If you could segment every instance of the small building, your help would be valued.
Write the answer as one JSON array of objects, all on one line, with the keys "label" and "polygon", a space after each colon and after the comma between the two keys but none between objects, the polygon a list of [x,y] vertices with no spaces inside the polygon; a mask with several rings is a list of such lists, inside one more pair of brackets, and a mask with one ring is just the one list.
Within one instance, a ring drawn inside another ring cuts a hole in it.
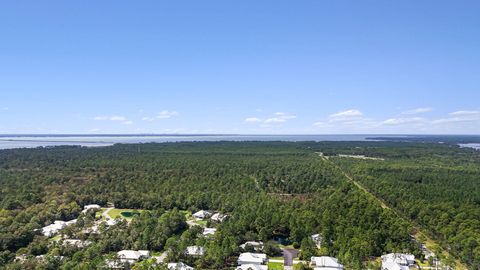
[{"label": "small building", "polygon": [[50,255],[43,254],[41,255],[35,256],[36,260],[42,262],[46,261],[48,258],[56,260],[64,260],[65,258],[64,256]]},{"label": "small building", "polygon": [[408,270],[411,266],[415,265],[415,257],[413,254],[391,253],[389,254],[383,255],[381,256],[382,264],[382,270]]},{"label": "small building", "polygon": [[211,220],[217,222],[221,222],[225,221],[225,220],[227,217],[227,215],[223,214],[216,212],[218,213],[216,213],[211,216]]},{"label": "small building", "polygon": [[205,251],[204,247],[198,246],[188,246],[186,250],[186,254],[189,256],[198,257],[200,257],[204,255]]},{"label": "small building", "polygon": [[259,251],[263,249],[264,245],[265,244],[261,241],[248,241],[241,245],[240,244],[240,249],[241,247],[244,251],[248,246],[251,246],[255,251]]},{"label": "small building", "polygon": [[319,234],[310,235],[312,240],[319,249],[321,248],[321,246],[323,239],[321,235]]},{"label": "small building", "polygon": [[259,265],[265,264],[267,260],[267,255],[263,253],[253,253],[248,252],[244,253],[241,253],[237,261],[239,266],[246,264],[250,264]]},{"label": "small building", "polygon": [[78,248],[82,248],[87,246],[93,243],[90,241],[85,240],[85,241],[78,239],[64,239],[63,241],[63,245],[65,246],[69,246]]},{"label": "small building", "polygon": [[126,262],[130,264],[132,264],[139,261],[150,257],[150,254],[148,250],[137,250],[139,251],[131,250],[122,250],[117,253],[118,259],[122,262]]},{"label": "small building", "polygon": [[27,260],[27,258],[28,258],[26,254],[21,254],[23,255],[16,255],[14,261],[17,262],[23,263],[23,262]]},{"label": "small building", "polygon": [[202,234],[205,236],[214,235],[216,233],[217,229],[215,228],[204,228],[204,230]]},{"label": "small building", "polygon": [[101,206],[97,204],[88,204],[90,205],[85,205],[83,211],[82,209],[82,213],[84,213],[91,209],[101,209]]},{"label": "small building", "polygon": [[108,219],[104,222],[106,222],[107,226],[112,226],[116,224],[118,222],[114,219]]},{"label": "small building", "polygon": [[314,269],[315,270],[343,270],[344,266],[338,262],[338,259],[331,257],[327,256],[324,256],[316,257],[315,256],[311,258],[311,265]]},{"label": "small building", "polygon": [[245,264],[243,265],[237,266],[236,270],[268,270],[268,266],[266,265],[249,264]]},{"label": "small building", "polygon": [[167,268],[170,270],[194,270],[194,268],[187,265],[181,262],[177,263],[169,263],[167,264]]},{"label": "small building", "polygon": [[212,216],[212,213],[208,211],[204,210],[201,210],[197,212],[192,215],[195,219],[200,220],[206,219]]}]

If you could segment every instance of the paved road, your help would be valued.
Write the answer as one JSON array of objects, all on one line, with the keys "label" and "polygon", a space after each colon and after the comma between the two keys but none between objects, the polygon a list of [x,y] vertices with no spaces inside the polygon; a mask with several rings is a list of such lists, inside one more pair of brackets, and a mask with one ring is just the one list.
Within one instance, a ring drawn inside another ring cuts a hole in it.
[{"label": "paved road", "polygon": [[299,251],[295,249],[283,249],[284,262],[284,266],[286,267],[291,266],[289,267],[293,266],[293,258],[297,257]]}]

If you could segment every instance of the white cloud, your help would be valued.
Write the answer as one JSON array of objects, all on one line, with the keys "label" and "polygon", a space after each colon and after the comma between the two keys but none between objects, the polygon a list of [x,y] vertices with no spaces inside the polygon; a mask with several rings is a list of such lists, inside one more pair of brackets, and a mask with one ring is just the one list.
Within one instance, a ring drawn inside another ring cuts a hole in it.
[{"label": "white cloud", "polygon": [[456,111],[449,114],[452,117],[450,117],[439,119],[432,121],[432,124],[441,124],[452,123],[473,122],[480,122],[480,111],[470,110],[471,111],[466,110],[462,110],[460,111]]},{"label": "white cloud", "polygon": [[150,121],[150,122],[155,120],[155,118],[153,117],[143,117],[142,120],[145,121]]},{"label": "white cloud", "polygon": [[269,118],[264,121],[264,123],[282,123],[286,122],[286,119],[275,117],[271,118]]},{"label": "white cloud", "polygon": [[385,120],[380,124],[385,125],[401,125],[406,124],[423,123],[427,121],[423,118],[419,117],[412,117],[410,118],[392,118]]},{"label": "white cloud", "polygon": [[360,111],[356,109],[350,109],[348,110],[342,111],[329,115],[329,122],[347,122],[364,119],[363,118],[363,113]]},{"label": "white cloud", "polygon": [[461,111],[456,111],[449,114],[452,116],[458,116],[462,117],[467,116],[480,116],[480,111],[470,110],[472,111],[463,110]]},{"label": "white cloud", "polygon": [[112,121],[127,121],[129,120],[126,117],[122,116],[113,115],[115,116],[97,116],[93,118],[94,120],[99,121],[107,121],[105,120]]},{"label": "white cloud", "polygon": [[248,117],[250,118],[246,118],[244,121],[244,122],[251,123],[257,123],[262,122],[262,120],[258,118],[254,117]]},{"label": "white cloud", "polygon": [[151,122],[156,120],[159,119],[168,119],[178,115],[180,114],[176,111],[163,110],[153,117],[149,116],[142,117],[142,121],[147,121]]},{"label": "white cloud", "polygon": [[313,129],[318,133],[336,133],[340,134],[345,133],[358,134],[362,133],[369,134],[432,134],[436,133],[440,134],[465,133],[480,133],[480,110],[461,110],[447,114],[444,118],[421,117],[416,115],[430,111],[425,108],[419,108],[413,110],[404,112],[399,115],[388,118],[380,119],[372,119],[365,116],[361,111],[354,109],[343,111],[328,115],[322,119],[320,119],[312,124]]},{"label": "white cloud", "polygon": [[129,125],[133,124],[133,121],[127,120],[129,121],[125,121],[121,123],[125,125]]},{"label": "white cloud", "polygon": [[426,107],[422,108],[418,108],[410,110],[408,110],[401,113],[407,115],[418,114],[425,113],[433,111],[433,109],[429,107]]},{"label": "white cloud", "polygon": [[274,124],[278,124],[287,122],[288,120],[295,119],[296,117],[297,116],[289,113],[281,112],[275,112],[273,116],[265,119],[263,119],[256,117],[250,117],[245,119],[244,122],[251,123],[255,123]]},{"label": "white cloud", "polygon": [[123,116],[113,116],[108,120],[115,121],[127,121],[127,118]]},{"label": "white cloud", "polygon": [[341,111],[330,115],[329,117],[332,118],[343,118],[348,117],[346,118],[355,117],[363,116],[363,113],[360,111],[356,109],[351,109],[349,110]]},{"label": "white cloud", "polygon": [[156,118],[161,119],[166,119],[170,118],[174,116],[177,116],[179,113],[175,111],[172,111],[164,110],[160,112],[156,117]]},{"label": "white cloud", "polygon": [[98,128],[92,128],[94,129],[90,129],[89,132],[97,132],[101,130]]}]

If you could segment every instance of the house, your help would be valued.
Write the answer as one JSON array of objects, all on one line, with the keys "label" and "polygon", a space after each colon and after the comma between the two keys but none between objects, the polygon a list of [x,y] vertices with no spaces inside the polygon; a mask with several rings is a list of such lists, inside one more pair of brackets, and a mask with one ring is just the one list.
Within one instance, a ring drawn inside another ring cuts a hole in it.
[{"label": "house", "polygon": [[118,260],[106,260],[105,263],[105,268],[110,269],[125,269],[127,268],[129,263],[120,261]]},{"label": "house", "polygon": [[16,255],[14,261],[17,262],[23,263],[23,262],[27,260],[27,258],[28,258],[26,254],[21,254],[23,255]]},{"label": "house", "polygon": [[394,253],[390,253],[390,254],[383,255],[381,256],[382,264],[382,270],[408,270],[410,266],[416,265],[415,264],[415,256],[411,254]]},{"label": "house", "polygon": [[167,264],[167,268],[170,270],[194,270],[194,268],[187,265],[181,262],[177,263],[169,263]]},{"label": "house", "polygon": [[250,264],[245,264],[237,267],[236,270],[268,270],[268,266],[264,265]]},{"label": "house", "polygon": [[130,264],[132,264],[140,260],[151,257],[150,256],[150,254],[148,250],[140,250],[136,251],[132,250],[121,250],[123,251],[119,251],[117,254],[118,257],[121,262],[126,262]]},{"label": "house", "polygon": [[77,219],[72,219],[74,220],[66,221],[57,220],[52,224],[48,225],[42,228],[41,229],[42,234],[45,236],[50,237],[56,234],[62,229],[77,222]]},{"label": "house", "polygon": [[245,253],[241,253],[237,261],[239,266],[246,264],[250,264],[261,265],[266,263],[267,259],[267,258],[266,254],[260,253],[253,253],[247,252]]},{"label": "house", "polygon": [[264,243],[260,241],[248,241],[241,245],[240,244],[240,249],[241,247],[244,251],[248,246],[254,247],[253,248],[255,251],[259,251],[263,249]]},{"label": "house", "polygon": [[64,239],[63,241],[63,245],[65,246],[69,246],[73,247],[82,248],[87,246],[91,244],[93,242],[89,241],[83,241],[79,239]]},{"label": "house", "polygon": [[315,235],[311,235],[311,238],[317,247],[318,248],[319,248],[320,250],[321,246],[323,239],[321,235],[319,234],[313,234]]},{"label": "house", "polygon": [[314,269],[315,270],[336,270],[340,269],[343,270],[344,268],[343,264],[338,263],[338,259],[331,257],[325,256],[315,257],[315,256],[311,258],[311,265]]},{"label": "house", "polygon": [[36,260],[41,262],[45,262],[48,259],[60,260],[60,261],[65,259],[65,257],[64,256],[52,255],[48,255],[45,254],[41,255],[35,256]]},{"label": "house", "polygon": [[205,228],[202,234],[205,236],[214,235],[217,230],[216,228]]},{"label": "house", "polygon": [[211,216],[211,220],[217,222],[223,222],[227,217],[227,215],[219,213],[216,213]]},{"label": "house", "polygon": [[107,226],[112,226],[116,224],[118,222],[114,219],[107,219],[106,222]]},{"label": "house", "polygon": [[421,244],[420,247],[425,258],[428,259],[431,257],[434,258],[436,257],[435,253],[428,249],[425,244]]},{"label": "house", "polygon": [[186,254],[190,256],[199,257],[204,255],[205,251],[204,247],[198,246],[188,246],[186,250]]},{"label": "house", "polygon": [[208,211],[204,210],[201,210],[197,212],[192,215],[195,219],[200,220],[206,219],[212,216],[212,213]]},{"label": "house", "polygon": [[85,205],[83,211],[82,209],[82,213],[84,213],[91,209],[100,209],[101,207],[100,205],[96,204],[88,204],[90,205]]}]

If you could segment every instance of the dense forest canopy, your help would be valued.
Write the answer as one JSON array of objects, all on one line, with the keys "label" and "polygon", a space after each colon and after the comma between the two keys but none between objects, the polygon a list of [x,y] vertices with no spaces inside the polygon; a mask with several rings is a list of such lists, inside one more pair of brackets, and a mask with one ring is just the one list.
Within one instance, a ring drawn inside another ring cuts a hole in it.
[{"label": "dense forest canopy", "polygon": [[[229,269],[235,266],[240,244],[248,240],[261,240],[270,244],[269,255],[275,256],[279,239],[301,249],[300,256],[307,259],[313,255],[327,255],[336,257],[350,269],[362,269],[371,258],[390,252],[409,252],[422,256],[417,244],[411,240],[412,224],[417,224],[426,229],[458,258],[476,270],[480,265],[480,213],[479,152],[448,145],[393,142],[184,142],[155,144],[123,144],[100,148],[66,147],[0,150],[0,265],[9,269],[96,269],[121,249],[145,249],[154,252],[169,250],[167,261],[185,261],[199,269]],[[130,223],[122,221],[98,234],[86,234],[81,231],[95,220],[95,212],[81,213],[83,206],[92,203],[139,210]],[[64,233],[93,243],[87,247],[75,250],[40,234],[37,230],[55,220],[69,220],[77,217],[79,221]],[[187,226],[184,213],[201,209],[227,213],[230,217],[222,224],[209,224],[219,229],[212,238],[198,237],[200,228]],[[343,171],[347,172],[396,210],[385,209],[346,179]],[[193,244],[206,247],[206,254],[198,258],[188,258],[182,251]],[[332,157],[327,160],[319,157],[319,152],[326,156],[344,154],[377,157],[382,160],[368,160]],[[317,233],[322,235],[324,244],[320,250],[311,249],[310,236]],[[54,259],[35,262],[33,257],[44,254]],[[28,261],[14,262],[15,256],[27,255]]]}]

